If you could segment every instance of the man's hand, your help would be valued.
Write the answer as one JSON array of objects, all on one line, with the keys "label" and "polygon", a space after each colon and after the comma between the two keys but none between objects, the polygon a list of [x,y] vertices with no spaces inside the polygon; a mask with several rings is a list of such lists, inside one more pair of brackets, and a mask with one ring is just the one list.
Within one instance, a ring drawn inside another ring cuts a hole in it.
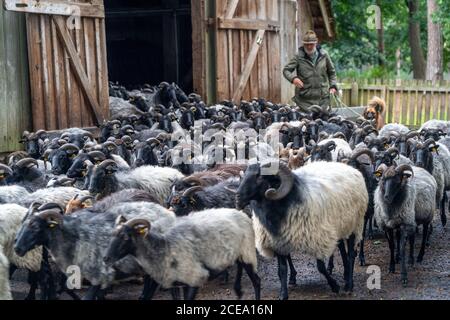
[{"label": "man's hand", "polygon": [[304,84],[299,78],[295,78],[293,81],[293,83],[296,87],[301,88],[305,87],[304,86]]},{"label": "man's hand", "polygon": [[330,94],[336,94],[337,92],[338,91],[334,88],[330,88]]}]

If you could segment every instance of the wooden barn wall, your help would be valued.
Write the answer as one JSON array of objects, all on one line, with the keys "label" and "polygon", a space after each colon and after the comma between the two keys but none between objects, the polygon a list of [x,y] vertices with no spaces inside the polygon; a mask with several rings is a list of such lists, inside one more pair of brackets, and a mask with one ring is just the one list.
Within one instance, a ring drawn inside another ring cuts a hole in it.
[{"label": "wooden barn wall", "polygon": [[[31,84],[33,125],[34,129],[56,130],[71,127],[94,127],[94,115],[83,89],[75,75],[68,53],[59,37],[55,23],[51,15],[27,14],[27,29]],[[82,67],[86,73],[89,81],[89,85],[100,106],[100,112],[107,119],[109,110],[108,101],[108,89],[105,30],[104,19],[98,18],[88,18],[82,17],[80,25],[81,29],[68,30],[82,63]],[[88,1],[72,1],[77,3],[103,4],[101,0]]]},{"label": "wooden barn wall", "polygon": [[[216,39],[217,63],[217,75],[216,79],[217,93],[217,100],[231,99],[240,76],[243,72],[244,66],[253,43],[257,31],[251,30],[231,30],[217,29]],[[262,44],[261,43],[255,63],[243,93],[242,99],[250,99],[254,97],[264,98],[273,101],[280,101],[281,97],[280,37],[278,32],[266,31]],[[238,4],[233,18],[271,20],[279,22],[279,7],[278,0],[240,0]],[[234,0],[215,0],[217,17],[224,17],[227,9]]]},{"label": "wooden barn wall", "polygon": [[[281,69],[294,57],[298,50],[297,35],[297,0],[281,0],[280,2],[281,40]],[[281,103],[292,104],[292,98],[295,94],[295,87],[283,77],[281,79]]]},{"label": "wooden barn wall", "polygon": [[18,150],[22,147],[19,143],[21,135],[24,130],[29,129],[30,120],[29,82],[28,77],[25,18],[22,14],[7,12],[0,5],[0,122],[0,153]]}]

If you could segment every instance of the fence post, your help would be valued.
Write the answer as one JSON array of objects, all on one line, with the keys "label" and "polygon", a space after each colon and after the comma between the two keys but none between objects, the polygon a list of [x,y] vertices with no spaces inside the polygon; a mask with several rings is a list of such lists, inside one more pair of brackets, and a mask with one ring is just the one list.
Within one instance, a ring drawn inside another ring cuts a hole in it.
[{"label": "fence post", "polygon": [[359,96],[359,87],[357,82],[355,81],[353,81],[351,87],[351,93],[350,106],[358,106]]}]

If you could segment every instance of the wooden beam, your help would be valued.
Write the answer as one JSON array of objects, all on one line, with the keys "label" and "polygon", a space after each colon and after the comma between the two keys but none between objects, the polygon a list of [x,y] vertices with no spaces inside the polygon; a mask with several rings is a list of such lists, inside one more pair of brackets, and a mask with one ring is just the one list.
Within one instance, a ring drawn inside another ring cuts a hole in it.
[{"label": "wooden beam", "polygon": [[105,17],[104,10],[104,6],[102,5],[86,3],[77,3],[61,0],[3,0],[5,9],[9,11],[32,13],[53,15],[72,16],[77,13],[82,17],[88,17],[103,18]]},{"label": "wooden beam", "polygon": [[56,26],[57,31],[59,36],[70,59],[69,59],[74,71],[74,74],[83,90],[91,108],[95,116],[96,124],[98,125],[102,124],[105,119],[102,114],[100,106],[93,91],[83,67],[83,64],[78,54],[74,44],[66,27],[64,18],[60,16],[52,16],[52,19]]},{"label": "wooden beam", "polygon": [[232,0],[231,5],[230,3],[225,13],[224,17],[225,19],[229,19],[233,18],[234,15],[238,4],[239,4],[239,0]]},{"label": "wooden beam", "polygon": [[333,37],[333,31],[330,22],[330,18],[328,14],[327,8],[324,0],[319,0],[319,4],[322,15],[324,19],[324,21],[328,36],[331,38]]},{"label": "wooden beam", "polygon": [[254,39],[252,47],[245,63],[244,70],[234,91],[232,101],[237,103],[240,99],[244,90],[253,67],[265,34],[265,30],[258,30]]},{"label": "wooden beam", "polygon": [[279,31],[281,25],[277,21],[267,20],[260,20],[246,19],[240,18],[226,19],[218,18],[218,29],[230,29],[249,30],[253,30],[257,31],[258,30],[275,31]]}]

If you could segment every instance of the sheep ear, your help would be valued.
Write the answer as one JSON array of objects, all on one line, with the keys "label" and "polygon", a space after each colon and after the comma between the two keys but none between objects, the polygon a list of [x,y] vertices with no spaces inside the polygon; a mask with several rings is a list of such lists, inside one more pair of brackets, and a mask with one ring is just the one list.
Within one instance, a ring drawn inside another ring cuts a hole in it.
[{"label": "sheep ear", "polygon": [[378,170],[374,172],[375,177],[377,178],[381,178],[382,176],[382,171],[380,170]]},{"label": "sheep ear", "polygon": [[127,222],[127,220],[123,215],[119,215],[116,219],[115,224],[117,226],[119,226]]},{"label": "sheep ear", "polygon": [[437,153],[439,148],[439,145],[435,145],[431,146],[429,150],[432,152],[433,152]]}]

